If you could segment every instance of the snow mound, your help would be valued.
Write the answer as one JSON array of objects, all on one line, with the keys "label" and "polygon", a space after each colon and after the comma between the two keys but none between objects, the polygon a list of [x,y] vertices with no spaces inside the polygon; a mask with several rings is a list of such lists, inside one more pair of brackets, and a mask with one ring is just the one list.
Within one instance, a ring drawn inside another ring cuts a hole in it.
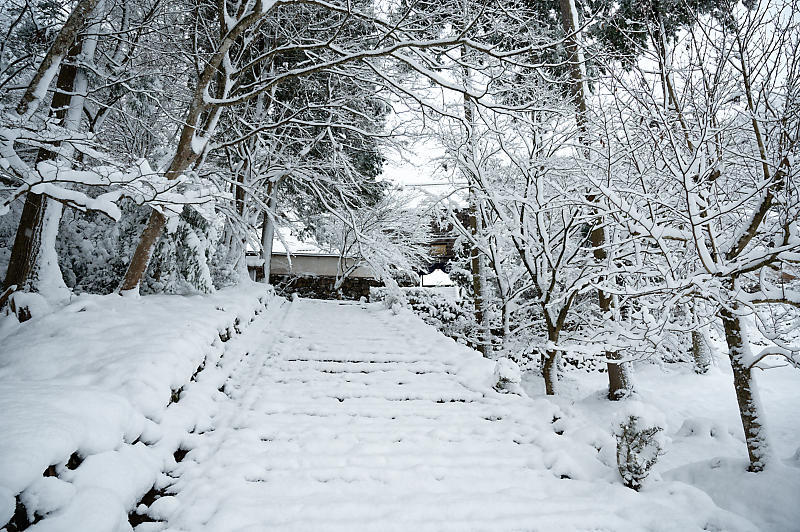
[{"label": "snow mound", "polygon": [[0,360],[0,490],[0,524],[5,524],[14,514],[17,501],[25,507],[30,524],[44,516],[30,530],[81,530],[114,531],[128,527],[127,515],[172,460],[172,454],[193,429],[208,425],[208,410],[216,389],[226,378],[223,355],[235,360],[244,356],[242,341],[227,341],[267,307],[280,308],[280,302],[264,284],[248,283],[207,296],[151,296],[139,298],[84,295],[57,311],[33,313],[33,318],[23,323],[0,326],[5,335]]}]

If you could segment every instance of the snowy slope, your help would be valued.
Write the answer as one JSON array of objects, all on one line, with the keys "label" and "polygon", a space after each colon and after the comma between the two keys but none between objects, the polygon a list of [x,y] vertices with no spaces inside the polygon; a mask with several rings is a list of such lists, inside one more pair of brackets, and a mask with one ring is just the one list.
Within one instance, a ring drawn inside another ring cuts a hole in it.
[{"label": "snowy slope", "polygon": [[755,530],[747,520],[717,507],[707,494],[682,482],[660,481],[639,493],[622,487],[615,467],[613,438],[601,428],[585,429],[568,436],[563,430],[571,421],[549,400],[497,394],[492,388],[494,363],[442,336],[409,313],[395,316],[375,305],[299,300],[293,303],[279,330],[264,330],[263,345],[223,387],[228,400],[219,403],[208,430],[191,438],[191,450],[171,474],[177,479],[170,489],[175,495],[157,500],[150,513],[168,523],[147,525],[153,529],[197,531],[258,530],[414,531],[431,530]]}]

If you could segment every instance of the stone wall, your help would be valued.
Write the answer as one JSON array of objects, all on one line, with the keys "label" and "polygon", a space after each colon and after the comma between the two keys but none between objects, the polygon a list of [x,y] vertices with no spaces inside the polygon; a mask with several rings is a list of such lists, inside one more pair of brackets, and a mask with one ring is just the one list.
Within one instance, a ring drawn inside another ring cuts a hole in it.
[{"label": "stone wall", "polygon": [[334,292],[333,287],[335,283],[335,278],[326,276],[299,276],[272,274],[269,281],[275,288],[277,293],[287,297],[294,293],[298,293],[302,297],[321,299],[346,299],[357,300],[362,297],[369,298],[370,287],[378,287],[383,286],[382,282],[374,279],[360,278],[346,278],[339,292]]}]

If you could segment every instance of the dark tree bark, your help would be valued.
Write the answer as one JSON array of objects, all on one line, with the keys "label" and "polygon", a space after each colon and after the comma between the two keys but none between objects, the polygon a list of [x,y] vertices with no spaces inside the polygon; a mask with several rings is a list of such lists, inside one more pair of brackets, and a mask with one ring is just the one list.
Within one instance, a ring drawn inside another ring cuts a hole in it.
[{"label": "dark tree bark", "polygon": [[[132,257],[120,288],[120,292],[137,291],[141,281],[146,271],[156,243],[161,234],[166,223],[166,218],[158,210],[153,210]],[[165,175],[168,180],[176,179],[198,159],[199,155],[192,150],[192,140],[196,130],[191,121],[183,128],[176,155]],[[196,123],[199,118],[201,103],[196,101],[190,111],[190,119]]]},{"label": "dark tree bark", "polygon": [[166,221],[165,217],[157,211],[153,210],[146,226],[141,236],[138,244],[127,270],[120,289],[121,291],[138,290],[139,284],[146,271],[157,240],[161,234],[165,225]]},{"label": "dark tree bark", "polygon": [[[38,259],[45,212],[48,200],[45,196],[39,194],[27,193],[21,217],[16,234],[8,267],[3,285],[4,291],[14,286],[18,290],[25,289],[37,264]],[[78,68],[70,64],[62,64],[58,76],[56,83],[57,90],[52,98],[50,114],[62,123],[66,116]],[[37,154],[36,164],[55,158],[55,153],[51,150],[40,148]],[[79,53],[80,45],[74,45],[70,51],[70,56],[75,57]],[[57,142],[54,147],[59,147]]]},{"label": "dark tree bark", "polygon": [[[484,294],[485,268],[481,255],[481,251],[475,246],[471,251],[471,263],[475,319],[478,329],[478,350],[487,358],[490,354],[491,348],[488,327],[486,322]],[[480,216],[475,199],[471,208],[470,217],[470,229],[473,237],[477,238],[480,231],[478,216]]]},{"label": "dark tree bark", "polygon": [[744,362],[745,347],[742,325],[738,317],[734,314],[735,310],[725,308],[721,313],[729,355],[733,372],[734,385],[741,418],[744,430],[747,449],[750,461],[749,471],[758,472],[763,470],[766,464],[768,449],[765,431],[761,423],[760,411],[755,384],[752,375],[752,370]]},{"label": "dark tree bark", "polygon": [[695,367],[695,372],[699,374],[704,374],[708,372],[710,365],[710,359],[707,346],[705,340],[701,331],[696,330],[691,332],[692,344],[692,355]]},{"label": "dark tree bark", "polygon": [[555,395],[557,390],[558,378],[558,351],[547,351],[545,355],[542,371],[544,379],[546,395]]},{"label": "dark tree bark", "polygon": [[[589,155],[588,146],[588,107],[587,102],[584,58],[580,52],[580,43],[577,36],[579,28],[577,25],[578,15],[572,0],[560,0],[560,5],[562,26],[566,35],[565,45],[568,55],[571,89],[573,100],[576,106],[576,118],[581,143],[586,147],[584,155],[588,160]],[[631,392],[633,388],[628,365],[623,363],[607,362],[609,382],[608,399],[617,400],[623,398]],[[606,260],[606,253],[604,247],[606,243],[605,229],[600,223],[590,234],[591,243],[594,249],[595,258],[600,262]],[[609,315],[613,305],[613,299],[598,289],[599,308],[604,314]],[[619,352],[607,351],[606,356],[608,360],[620,359]],[[589,196],[589,202],[594,201],[593,197]]]},{"label": "dark tree bark", "polygon": [[100,0],[80,0],[70,15],[43,59],[16,108],[18,114],[23,115],[34,110],[45,94],[61,62],[70,50],[76,40],[78,34],[83,28]]}]

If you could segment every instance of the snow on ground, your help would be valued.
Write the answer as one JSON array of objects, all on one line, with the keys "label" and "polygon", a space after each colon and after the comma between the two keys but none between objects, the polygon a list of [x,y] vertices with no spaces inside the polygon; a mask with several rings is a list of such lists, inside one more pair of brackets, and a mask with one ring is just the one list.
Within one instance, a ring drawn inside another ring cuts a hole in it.
[{"label": "snow on ground", "polygon": [[494,363],[444,337],[409,313],[395,316],[375,305],[300,300],[293,302],[279,332],[273,328],[264,332],[265,345],[223,388],[228,398],[212,417],[212,429],[192,438],[190,452],[174,471],[173,495],[156,502],[155,515],[168,521],[152,529],[176,531],[281,530],[382,531],[559,530],[757,530],[746,518],[720,508],[702,491],[685,482],[662,479],[638,493],[623,487],[618,477],[611,427],[588,424],[549,399],[499,394],[493,390]]},{"label": "snow on ground", "polygon": [[[784,367],[756,373],[772,450],[772,462],[766,471],[756,474],[746,472],[748,462],[744,436],[733,387],[731,369],[726,357],[716,356],[714,365],[707,375],[698,375],[688,366],[676,364],[658,365],[646,362],[637,365],[634,377],[637,393],[635,399],[652,407],[666,419],[667,446],[652,476],[657,481],[679,481],[699,488],[719,506],[745,517],[763,531],[800,531],[800,409],[800,374],[796,369]],[[607,386],[607,376],[600,373],[568,372],[557,397],[550,398],[565,411],[573,421],[565,431],[565,436],[610,426],[620,405],[603,399]],[[541,377],[527,374],[522,386],[534,397],[545,394]]]},{"label": "snow on ground", "polygon": [[[275,297],[264,285],[247,283],[211,296],[151,296],[137,299],[108,296],[82,295],[62,310],[15,326],[7,316],[1,328],[0,364],[0,523],[5,525],[15,511],[17,494],[29,513],[22,520],[34,521],[47,513],[48,517],[28,530],[113,530],[129,528],[127,512],[151,488],[187,432],[205,421],[209,382],[226,378],[218,363],[224,354],[233,359],[242,356],[242,340],[221,342],[241,329]],[[195,392],[193,400],[183,400],[190,388]],[[192,378],[201,365],[210,369]]]},{"label": "snow on ground", "polygon": [[[522,383],[529,397],[495,392],[496,365],[439,333],[405,310],[396,315],[377,304],[271,298],[267,312],[254,316],[265,300],[264,285],[248,284],[238,289],[201,297],[152,296],[134,300],[112,296],[79,298],[66,310],[25,323],[2,339],[0,374],[0,523],[11,517],[17,496],[29,511],[47,515],[28,530],[131,530],[128,513],[136,507],[136,531],[328,530],[332,531],[693,530],[800,530],[796,498],[800,490],[800,457],[796,456],[799,429],[797,373],[777,369],[759,376],[776,458],[764,474],[745,473],[746,455],[728,368],[721,364],[703,377],[676,366],[641,365],[637,373],[638,399],[666,419],[666,453],[640,493],[623,487],[616,469],[612,420],[621,405],[603,400],[604,374],[566,373],[563,396],[548,399],[539,391],[540,379],[527,376]],[[243,334],[226,339],[237,316]],[[204,370],[190,379],[205,358]]]}]

